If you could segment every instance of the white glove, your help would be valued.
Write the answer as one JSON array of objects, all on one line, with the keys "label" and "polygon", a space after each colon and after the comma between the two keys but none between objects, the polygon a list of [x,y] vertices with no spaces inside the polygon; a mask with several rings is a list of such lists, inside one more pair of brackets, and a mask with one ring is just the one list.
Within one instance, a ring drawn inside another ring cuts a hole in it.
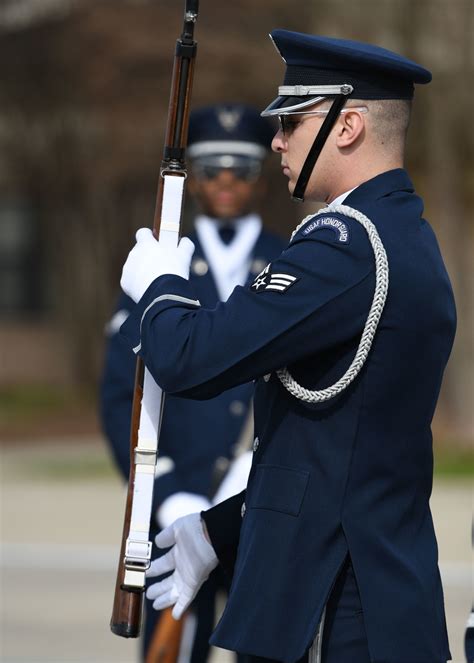
[{"label": "white glove", "polygon": [[239,456],[232,462],[228,471],[220,485],[213,499],[213,504],[215,505],[239,493],[246,488],[251,467],[253,455],[251,451],[247,451]]},{"label": "white glove", "polygon": [[211,505],[210,501],[205,497],[201,495],[187,492],[179,492],[173,494],[163,501],[157,511],[156,516],[157,522],[161,529],[165,529],[178,519],[189,514],[209,509]]},{"label": "white glove", "polygon": [[129,254],[123,268],[120,284],[123,291],[135,301],[139,301],[151,283],[158,277],[165,274],[173,274],[188,279],[191,261],[195,248],[193,243],[187,238],[182,238],[177,247],[165,246],[154,238],[152,230],[148,228],[140,228],[136,234],[136,244]]},{"label": "white glove", "polygon": [[157,546],[161,548],[173,547],[163,556],[153,562],[146,573],[146,577],[155,577],[173,571],[172,575],[159,582],[148,587],[146,594],[147,598],[153,601],[153,608],[159,611],[174,604],[172,615],[177,621],[191,603],[204,582],[208,578],[210,573],[218,565],[218,559],[212,546],[207,540],[204,533],[203,524],[199,513],[194,513],[179,519],[160,533],[155,540]]}]

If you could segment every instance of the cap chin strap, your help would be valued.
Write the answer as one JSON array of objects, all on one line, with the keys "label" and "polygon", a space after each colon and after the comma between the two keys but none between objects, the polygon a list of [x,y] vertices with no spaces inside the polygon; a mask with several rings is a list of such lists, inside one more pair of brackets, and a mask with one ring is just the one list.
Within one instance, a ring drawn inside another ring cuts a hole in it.
[{"label": "cap chin strap", "polygon": [[297,181],[292,195],[292,199],[299,202],[303,202],[306,188],[316,162],[333,127],[339,114],[346,102],[347,98],[347,94],[339,94],[335,99],[310,149]]}]

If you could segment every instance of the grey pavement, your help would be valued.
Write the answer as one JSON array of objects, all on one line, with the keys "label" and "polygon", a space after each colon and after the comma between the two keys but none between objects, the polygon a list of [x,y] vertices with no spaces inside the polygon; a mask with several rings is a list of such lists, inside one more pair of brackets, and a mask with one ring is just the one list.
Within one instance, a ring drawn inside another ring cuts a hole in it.
[{"label": "grey pavement", "polygon": [[[110,617],[125,498],[125,490],[110,464],[104,444],[98,439],[70,438],[48,444],[12,444],[1,448],[0,537],[0,662],[5,663],[134,663],[138,660],[138,641],[119,638],[110,633],[108,624]],[[463,663],[462,638],[472,596],[470,525],[473,507],[471,485],[465,481],[437,480],[431,501],[438,538],[452,653],[455,663]],[[230,655],[222,650],[214,650],[211,663],[228,663]]]}]

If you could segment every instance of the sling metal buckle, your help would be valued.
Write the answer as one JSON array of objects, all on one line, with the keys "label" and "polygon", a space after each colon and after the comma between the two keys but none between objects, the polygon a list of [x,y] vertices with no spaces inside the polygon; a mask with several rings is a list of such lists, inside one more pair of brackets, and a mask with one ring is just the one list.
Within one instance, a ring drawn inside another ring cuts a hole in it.
[{"label": "sling metal buckle", "polygon": [[151,559],[152,543],[149,541],[141,541],[130,539],[128,539],[126,543],[125,553],[125,557],[124,561],[126,569],[133,571],[144,571],[150,567]]}]

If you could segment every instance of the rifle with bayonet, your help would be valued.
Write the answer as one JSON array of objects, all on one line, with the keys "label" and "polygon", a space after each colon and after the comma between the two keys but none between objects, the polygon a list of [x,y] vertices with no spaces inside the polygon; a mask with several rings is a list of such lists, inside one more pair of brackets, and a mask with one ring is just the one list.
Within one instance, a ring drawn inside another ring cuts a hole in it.
[{"label": "rifle with bayonet", "polygon": [[[110,627],[113,633],[123,637],[134,638],[140,635],[145,585],[145,573],[150,564],[152,544],[149,539],[152,499],[160,425],[165,396],[139,358],[137,362],[130,440],[131,463],[122,539]],[[187,175],[185,158],[192,86],[197,44],[194,40],[194,29],[198,13],[199,0],[186,0],[182,33],[176,44],[164,150],[159,177],[153,227],[154,235],[166,246],[178,246],[185,179]]]}]

